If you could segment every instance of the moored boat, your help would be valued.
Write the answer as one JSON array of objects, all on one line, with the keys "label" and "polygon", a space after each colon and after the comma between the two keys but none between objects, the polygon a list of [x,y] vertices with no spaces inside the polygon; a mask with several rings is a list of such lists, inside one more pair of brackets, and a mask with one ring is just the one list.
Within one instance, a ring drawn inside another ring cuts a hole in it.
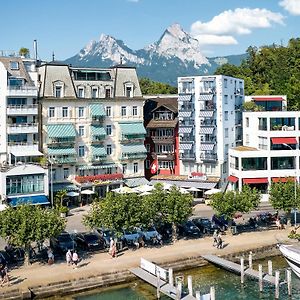
[{"label": "moored boat", "polygon": [[280,245],[279,248],[280,251],[283,255],[289,265],[292,269],[295,274],[300,278],[300,246],[290,245]]}]

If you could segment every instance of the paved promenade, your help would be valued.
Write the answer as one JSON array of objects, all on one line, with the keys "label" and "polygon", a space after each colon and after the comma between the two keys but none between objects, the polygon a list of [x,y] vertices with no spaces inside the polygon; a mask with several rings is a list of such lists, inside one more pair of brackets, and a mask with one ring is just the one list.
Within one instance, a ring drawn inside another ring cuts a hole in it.
[{"label": "paved promenade", "polygon": [[141,248],[137,250],[129,250],[122,253],[116,258],[112,259],[107,253],[95,253],[83,258],[78,267],[78,269],[74,269],[63,261],[59,261],[50,266],[44,263],[35,263],[29,266],[22,266],[15,269],[11,270],[10,275],[12,278],[12,282],[10,286],[3,286],[0,290],[14,289],[19,288],[21,289],[39,285],[42,286],[57,282],[68,281],[114,272],[120,272],[139,265],[141,256],[158,264],[173,262],[177,260],[187,259],[205,254],[212,254],[223,255],[267,246],[282,242],[287,239],[288,230],[270,230],[266,231],[245,233],[234,236],[224,236],[224,240],[226,247],[223,249],[217,249],[212,246],[212,237],[201,238],[194,240],[180,240],[174,244],[164,246],[160,248]]}]

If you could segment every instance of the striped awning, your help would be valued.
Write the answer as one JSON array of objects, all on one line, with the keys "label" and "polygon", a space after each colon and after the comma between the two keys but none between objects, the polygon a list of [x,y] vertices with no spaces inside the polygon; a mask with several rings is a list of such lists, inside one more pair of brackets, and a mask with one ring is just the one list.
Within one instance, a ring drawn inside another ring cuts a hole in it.
[{"label": "striped awning", "polygon": [[205,117],[209,118],[213,117],[214,111],[210,110],[206,111],[200,111],[199,116],[201,117]]},{"label": "striped awning", "polygon": [[131,145],[121,145],[122,153],[122,154],[126,154],[145,153],[145,155],[147,151],[146,150],[145,146],[142,144],[133,144]]},{"label": "striped awning", "polygon": [[179,95],[178,100],[179,101],[190,101],[192,96],[191,94],[182,94],[184,95]]},{"label": "striped awning", "polygon": [[214,127],[200,127],[200,134],[212,134],[214,130]]},{"label": "striped awning", "polygon": [[179,129],[179,133],[191,133],[193,129],[193,127],[180,127]]},{"label": "striped awning", "polygon": [[213,144],[201,144],[200,149],[202,151],[212,151],[213,150],[215,145]]},{"label": "striped awning", "polygon": [[106,136],[106,132],[104,128],[102,126],[98,125],[92,125],[91,128],[91,132],[92,136]]},{"label": "striped awning", "polygon": [[79,189],[76,185],[69,183],[53,183],[53,191],[56,192],[62,190],[66,190],[67,192],[72,191],[79,191]]},{"label": "striped awning", "polygon": [[129,122],[123,123],[124,122],[120,123],[119,124],[121,128],[121,131],[123,135],[141,135],[146,134],[146,131],[142,122]]},{"label": "striped awning", "polygon": [[190,112],[182,111],[183,112],[179,112],[178,117],[191,117],[192,114],[191,110]]},{"label": "striped awning", "polygon": [[209,101],[213,100],[213,96],[215,95],[211,94],[200,94],[199,99],[201,101]]},{"label": "striped awning", "polygon": [[51,138],[75,138],[76,136],[76,132],[75,128],[73,124],[49,124],[51,125],[47,125],[48,137]]},{"label": "striped awning", "polygon": [[67,155],[76,155],[76,151],[74,147],[64,147],[54,148],[48,147],[48,156],[53,156],[62,155],[60,156]]},{"label": "striped awning", "polygon": [[103,106],[102,103],[92,103],[94,104],[90,104],[90,113],[92,117],[102,117],[106,116],[106,114]]},{"label": "striped awning", "polygon": [[80,166],[79,165],[78,170],[88,170],[101,169],[110,168],[117,167],[117,164],[113,163],[109,164],[97,165],[86,165]]},{"label": "striped awning", "polygon": [[99,145],[100,146],[96,145],[92,145],[91,147],[92,155],[95,157],[102,157],[107,155],[106,151],[104,147]]},{"label": "striped awning", "polygon": [[191,144],[182,144],[181,142],[180,146],[180,150],[191,150],[193,146],[193,144],[189,143]]}]

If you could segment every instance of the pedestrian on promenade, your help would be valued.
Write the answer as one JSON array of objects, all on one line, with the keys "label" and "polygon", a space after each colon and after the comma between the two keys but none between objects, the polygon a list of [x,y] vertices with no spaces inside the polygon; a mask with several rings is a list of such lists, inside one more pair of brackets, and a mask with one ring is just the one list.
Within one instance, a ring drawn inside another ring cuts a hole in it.
[{"label": "pedestrian on promenade", "polygon": [[223,247],[223,240],[222,239],[221,232],[219,232],[217,236],[217,247],[218,249],[222,249]]},{"label": "pedestrian on promenade", "polygon": [[213,245],[215,248],[218,244],[218,232],[216,229],[213,234]]},{"label": "pedestrian on promenade", "polygon": [[111,255],[113,259],[114,258],[117,256],[117,250],[116,243],[114,243],[112,247]]},{"label": "pedestrian on promenade", "polygon": [[79,259],[78,255],[75,249],[72,256],[73,268],[76,269],[77,269],[77,266]]},{"label": "pedestrian on promenade", "polygon": [[66,254],[66,261],[68,266],[70,266],[72,263],[72,254],[70,249],[69,249]]},{"label": "pedestrian on promenade", "polygon": [[5,263],[1,263],[3,264],[0,264],[0,271],[1,281],[1,285],[2,287],[4,283],[8,283],[9,284],[8,268],[6,264]]},{"label": "pedestrian on promenade", "polygon": [[113,258],[112,252],[113,254],[113,250],[115,243],[112,237],[110,237],[110,242],[109,253]]},{"label": "pedestrian on promenade", "polygon": [[47,252],[48,258],[48,265],[52,265],[54,262],[54,255],[51,248],[48,248]]}]

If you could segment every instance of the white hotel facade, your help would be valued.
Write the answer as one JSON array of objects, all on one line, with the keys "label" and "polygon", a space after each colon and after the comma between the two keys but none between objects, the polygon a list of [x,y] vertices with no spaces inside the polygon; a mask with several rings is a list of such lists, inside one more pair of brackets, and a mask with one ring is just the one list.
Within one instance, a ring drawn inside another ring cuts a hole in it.
[{"label": "white hotel facade", "polygon": [[229,149],[242,143],[242,114],[241,110],[244,99],[244,81],[241,79],[219,75],[213,76],[200,76],[178,77],[178,90],[179,96],[178,100],[180,149],[180,171],[181,175],[186,175],[197,174],[205,180],[210,177],[215,177],[220,179],[220,187],[224,186],[227,181],[229,167],[228,158],[228,153]]}]

